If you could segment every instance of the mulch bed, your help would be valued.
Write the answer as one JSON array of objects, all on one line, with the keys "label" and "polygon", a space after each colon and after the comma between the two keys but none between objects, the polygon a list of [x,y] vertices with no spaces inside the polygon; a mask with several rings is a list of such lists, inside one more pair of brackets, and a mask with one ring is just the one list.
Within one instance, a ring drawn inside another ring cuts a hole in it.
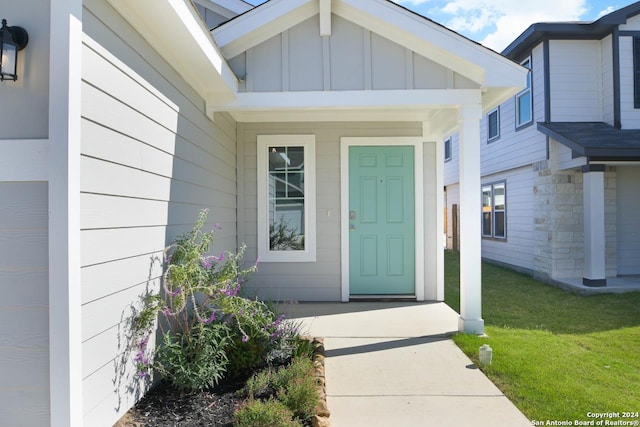
[{"label": "mulch bed", "polygon": [[243,387],[241,383],[221,385],[212,390],[186,394],[176,390],[166,383],[161,383],[152,390],[133,408],[114,427],[192,427],[205,426],[228,427],[232,426],[234,412],[244,401],[243,397],[237,395],[236,391]]}]

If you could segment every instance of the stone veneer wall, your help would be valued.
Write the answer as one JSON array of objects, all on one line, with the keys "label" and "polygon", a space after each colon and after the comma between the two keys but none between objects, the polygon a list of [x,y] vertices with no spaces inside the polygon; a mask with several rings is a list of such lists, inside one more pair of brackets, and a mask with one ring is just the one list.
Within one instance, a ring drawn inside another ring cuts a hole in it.
[{"label": "stone veneer wall", "polygon": [[[533,188],[535,196],[534,231],[534,276],[543,279],[563,279],[583,277],[584,248],[583,201],[583,175],[579,168],[556,171],[551,168],[548,161],[541,161],[532,165],[537,174]],[[615,276],[617,268],[616,255],[616,178],[615,167],[607,167],[605,174],[605,227],[606,249],[606,276]]]}]

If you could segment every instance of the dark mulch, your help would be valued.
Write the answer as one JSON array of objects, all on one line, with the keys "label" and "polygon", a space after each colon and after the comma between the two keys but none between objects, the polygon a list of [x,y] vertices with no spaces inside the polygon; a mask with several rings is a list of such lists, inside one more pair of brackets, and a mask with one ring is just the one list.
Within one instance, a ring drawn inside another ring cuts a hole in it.
[{"label": "dark mulch", "polygon": [[143,399],[121,420],[121,427],[167,427],[232,426],[234,412],[243,403],[243,397],[237,395],[236,391],[242,387],[242,383],[222,385],[213,390],[194,393],[181,393],[165,383],[161,383],[143,397]]}]

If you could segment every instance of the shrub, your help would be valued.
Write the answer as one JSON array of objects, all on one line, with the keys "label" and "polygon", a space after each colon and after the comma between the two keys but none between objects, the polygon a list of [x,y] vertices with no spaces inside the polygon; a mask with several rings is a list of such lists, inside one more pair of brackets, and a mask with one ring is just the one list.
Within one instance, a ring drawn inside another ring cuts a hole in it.
[{"label": "shrub", "polygon": [[277,370],[273,376],[273,386],[278,392],[278,398],[293,412],[294,416],[302,420],[310,419],[315,413],[315,409],[318,403],[319,399],[313,363],[310,358],[299,358],[293,360],[289,366],[283,367]]},{"label": "shrub", "polygon": [[277,369],[273,368],[267,369],[256,374],[247,381],[244,390],[245,395],[251,400],[259,398],[266,399],[274,396],[286,406],[293,414],[297,418],[301,420],[308,420],[314,415],[319,399],[313,363],[310,358],[304,357],[292,360],[290,365],[281,367]]},{"label": "shrub", "polygon": [[[237,253],[225,252],[218,256],[207,255],[216,229],[206,233],[202,232],[208,212],[202,210],[191,232],[177,238],[175,242],[165,250],[165,272],[162,279],[162,289],[160,294],[147,296],[145,306],[136,318],[136,329],[139,349],[134,359],[140,376],[147,376],[151,367],[155,367],[161,375],[176,387],[183,390],[198,390],[213,386],[219,381],[228,365],[228,358],[225,353],[239,330],[242,334],[241,341],[247,341],[255,335],[257,340],[270,333],[265,330],[259,335],[255,329],[247,327],[250,323],[239,311],[243,305],[235,301],[242,299],[236,296],[244,279],[256,269],[256,265],[246,269],[241,268],[244,247]],[[157,319],[163,338],[155,352],[147,347],[149,337],[154,331]]]},{"label": "shrub", "polygon": [[178,389],[186,391],[201,390],[210,387],[214,387],[223,376],[228,362],[225,350],[229,341],[227,325],[217,324],[198,325],[190,330],[190,335],[183,335],[179,333],[167,332],[163,335],[163,341],[156,354],[156,367],[161,375]]},{"label": "shrub", "polygon": [[293,420],[291,411],[283,404],[276,400],[269,400],[265,401],[257,400],[250,400],[235,412],[234,423],[234,427],[299,427],[303,425],[297,421]]}]

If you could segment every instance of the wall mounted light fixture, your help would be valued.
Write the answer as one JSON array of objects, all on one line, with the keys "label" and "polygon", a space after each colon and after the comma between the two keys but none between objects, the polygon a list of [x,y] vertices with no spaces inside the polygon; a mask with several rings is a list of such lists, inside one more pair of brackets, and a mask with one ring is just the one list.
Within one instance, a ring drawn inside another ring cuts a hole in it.
[{"label": "wall mounted light fixture", "polygon": [[7,27],[7,21],[3,18],[0,30],[0,81],[7,80],[17,80],[17,65],[18,51],[22,50],[27,45],[29,40],[27,31],[18,26]]}]

